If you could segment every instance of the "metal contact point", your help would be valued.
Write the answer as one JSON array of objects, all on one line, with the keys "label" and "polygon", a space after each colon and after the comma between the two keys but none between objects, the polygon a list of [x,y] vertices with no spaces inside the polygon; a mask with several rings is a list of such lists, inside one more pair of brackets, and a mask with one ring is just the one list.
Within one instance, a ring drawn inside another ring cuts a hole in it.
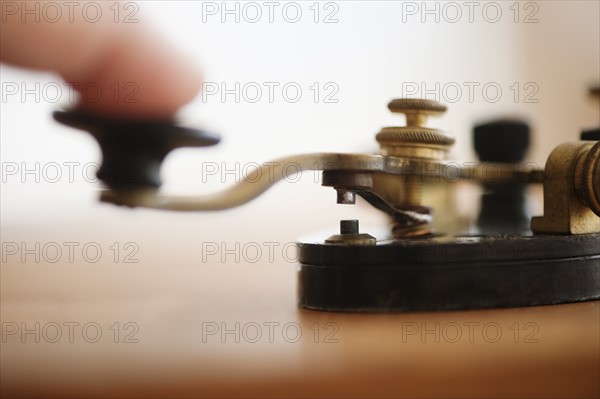
[{"label": "metal contact point", "polygon": [[355,204],[356,200],[356,195],[354,191],[347,190],[343,189],[337,189],[337,203],[340,204]]},{"label": "metal contact point", "polygon": [[344,235],[347,234],[358,234],[359,232],[359,221],[355,219],[353,220],[341,220],[340,223],[340,234]]}]

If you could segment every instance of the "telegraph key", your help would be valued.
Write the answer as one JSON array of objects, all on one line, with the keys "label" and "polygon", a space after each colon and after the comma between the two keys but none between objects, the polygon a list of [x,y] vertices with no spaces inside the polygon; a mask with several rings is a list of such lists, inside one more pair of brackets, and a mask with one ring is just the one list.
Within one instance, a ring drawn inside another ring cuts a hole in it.
[{"label": "telegraph key", "polygon": [[[299,243],[298,302],[300,307],[322,311],[379,312],[488,308],[555,304],[600,299],[600,144],[597,129],[584,132],[580,140],[561,144],[551,153],[543,170],[520,167],[529,144],[529,127],[521,121],[499,120],[474,127],[474,141],[481,163],[467,168],[445,159],[455,140],[447,131],[426,127],[428,117],[443,115],[447,108],[438,102],[418,99],[398,99],[389,103],[389,110],[406,115],[406,126],[383,128],[375,137],[382,150],[375,154],[316,153],[281,158],[273,162],[275,173],[241,182],[219,193],[197,197],[168,196],[160,193],[160,166],[168,152],[178,147],[215,145],[219,136],[203,131],[180,127],[170,122],[133,122],[101,119],[73,110],[53,114],[59,122],[89,131],[98,141],[102,150],[103,163],[98,176],[107,186],[101,197],[102,201],[120,205],[178,211],[206,211],[232,208],[258,197],[285,175],[281,169],[292,162],[304,171],[320,165],[323,186],[335,189],[338,204],[354,204],[357,195],[390,218],[386,236],[376,237],[361,229],[358,220],[341,220],[339,232],[318,243]],[[480,213],[471,230],[436,231],[435,210],[425,188],[443,183],[448,175],[482,187]],[[531,219],[525,207],[527,185],[543,185],[544,214]],[[488,170],[495,170],[494,179],[489,179]]]}]

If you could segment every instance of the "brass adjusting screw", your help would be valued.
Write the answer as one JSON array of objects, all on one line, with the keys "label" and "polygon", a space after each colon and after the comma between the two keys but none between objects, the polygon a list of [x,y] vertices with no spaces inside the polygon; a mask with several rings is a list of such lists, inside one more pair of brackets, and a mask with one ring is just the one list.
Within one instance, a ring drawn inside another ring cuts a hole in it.
[{"label": "brass adjusting screw", "polygon": [[[446,112],[447,108],[444,104],[435,101],[424,99],[395,99],[388,104],[388,108],[395,113],[403,113],[406,117],[406,126],[400,127],[385,127],[376,135],[376,139],[380,146],[382,155],[411,159],[422,162],[443,160],[455,141],[449,133],[443,130],[425,127],[428,116],[439,116]],[[421,177],[414,175],[403,176],[403,181],[399,190],[396,206],[421,206]]]},{"label": "brass adjusting screw", "polygon": [[388,108],[394,113],[401,113],[406,115],[406,127],[385,127],[375,136],[384,155],[429,160],[439,160],[444,158],[455,141],[449,133],[443,130],[425,127],[428,116],[440,116],[446,112],[447,107],[435,101],[422,99],[395,99],[388,104]]}]

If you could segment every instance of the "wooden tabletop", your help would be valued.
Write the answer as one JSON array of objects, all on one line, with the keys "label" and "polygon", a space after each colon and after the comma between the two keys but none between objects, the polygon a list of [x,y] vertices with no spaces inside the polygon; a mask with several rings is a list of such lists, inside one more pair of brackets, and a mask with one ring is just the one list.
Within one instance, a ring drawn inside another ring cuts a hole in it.
[{"label": "wooden tabletop", "polygon": [[[249,247],[241,256],[216,254],[198,235],[194,222],[187,225],[185,218],[153,216],[152,228],[135,222],[129,231],[118,224],[111,230],[97,220],[95,229],[86,219],[57,226],[4,226],[2,239],[1,298],[2,339],[1,362],[1,397],[368,397],[455,398],[512,397],[597,398],[600,394],[600,302],[495,310],[389,314],[352,314],[317,312],[298,309],[295,303],[295,265],[278,254],[272,260],[264,255],[255,263]],[[219,235],[210,242],[235,248],[235,243],[220,241]],[[136,241],[126,241],[133,231]]]}]

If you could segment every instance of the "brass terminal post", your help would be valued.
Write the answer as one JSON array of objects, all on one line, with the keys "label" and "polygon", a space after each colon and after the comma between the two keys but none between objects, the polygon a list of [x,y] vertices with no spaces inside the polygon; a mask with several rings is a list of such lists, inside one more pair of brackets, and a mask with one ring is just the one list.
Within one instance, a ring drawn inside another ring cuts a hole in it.
[{"label": "brass terminal post", "polygon": [[534,233],[579,234],[600,233],[600,142],[581,142],[563,143],[551,153],[547,161],[544,174],[544,216],[532,218],[531,228]]},{"label": "brass terminal post", "polygon": [[[425,126],[429,116],[439,116],[446,112],[447,107],[435,101],[422,99],[395,99],[388,104],[388,108],[395,113],[403,113],[406,117],[406,126],[382,128],[376,137],[383,155],[396,157],[411,161],[418,161],[420,168],[425,163],[443,160],[456,140],[445,130],[430,128]],[[384,174],[375,174],[374,179],[374,190],[383,194],[384,198],[397,209],[426,214],[430,214],[432,209],[422,206],[422,189],[424,178],[419,173],[400,176],[392,176]],[[410,227],[396,221],[393,229],[395,234],[398,238],[426,234],[431,230],[426,226]]]}]

